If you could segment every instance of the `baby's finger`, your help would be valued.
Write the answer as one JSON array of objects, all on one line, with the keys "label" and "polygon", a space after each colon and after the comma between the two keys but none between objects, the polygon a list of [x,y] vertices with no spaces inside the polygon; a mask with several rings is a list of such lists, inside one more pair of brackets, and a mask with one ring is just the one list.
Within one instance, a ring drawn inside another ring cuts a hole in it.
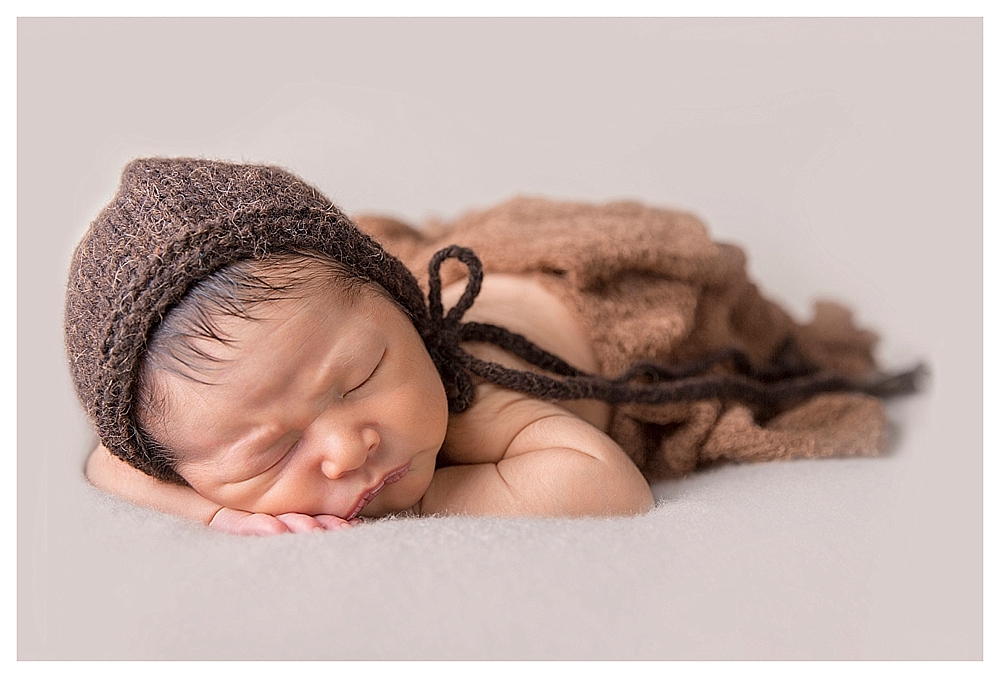
[{"label": "baby's finger", "polygon": [[317,531],[321,531],[327,528],[311,516],[298,513],[287,513],[276,516],[277,520],[281,521],[292,533],[301,533]]},{"label": "baby's finger", "polygon": [[265,514],[255,514],[228,508],[222,508],[215,515],[209,525],[213,529],[232,534],[243,535],[274,535],[288,532],[290,530],[284,524],[271,515]]},{"label": "baby's finger", "polygon": [[352,524],[336,516],[323,514],[314,516],[314,518],[328,530],[335,530],[347,528]]}]

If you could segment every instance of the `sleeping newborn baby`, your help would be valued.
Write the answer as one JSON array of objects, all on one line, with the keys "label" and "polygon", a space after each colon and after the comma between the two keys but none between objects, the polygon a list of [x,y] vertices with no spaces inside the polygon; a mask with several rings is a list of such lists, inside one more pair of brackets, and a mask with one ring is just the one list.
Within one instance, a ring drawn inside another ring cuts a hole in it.
[{"label": "sleeping newborn baby", "polygon": [[[398,512],[515,515],[615,515],[641,512],[652,506],[651,491],[637,468],[601,429],[608,418],[602,409],[568,402],[569,409],[487,384],[480,385],[473,407],[450,418],[443,383],[416,329],[400,307],[376,285],[348,280],[335,263],[315,256],[280,255],[264,262],[242,261],[197,284],[165,318],[148,346],[138,386],[138,423],[151,440],[170,455],[174,468],[190,487],[159,483],[98,447],[87,464],[87,477],[97,486],[136,501],[201,520],[228,531],[297,531],[344,526],[359,516],[380,516]],[[594,362],[566,310],[542,290],[519,278],[487,278],[475,309],[482,321],[527,323],[533,331],[528,338],[589,368]],[[472,353],[516,365],[501,350],[473,346]],[[518,319],[507,317],[511,308],[520,308]]]},{"label": "sleeping newborn baby", "polygon": [[[277,168],[194,160],[146,159],[129,164],[116,197],[97,218],[74,254],[67,295],[66,338],[74,384],[102,439],[86,463],[86,476],[98,489],[235,534],[266,534],[338,529],[387,515],[608,516],[639,514],[654,505],[647,479],[678,475],[711,461],[876,453],[881,440],[881,397],[913,390],[916,371],[888,376],[873,372],[872,338],[830,310],[809,326],[798,326],[748,284],[699,279],[718,275],[706,265],[644,281],[632,273],[596,286],[553,266],[504,266],[504,254],[481,261],[472,249],[436,246],[461,229],[424,235],[392,220],[370,220],[368,230],[415,262],[433,249],[423,290],[413,273],[308,184]],[[622,316],[603,328],[593,326],[622,290],[645,302],[658,319],[684,318],[673,336],[651,321],[648,341],[616,340],[614,326],[634,335],[635,304],[620,303]],[[731,327],[712,337],[712,309],[723,304]],[[666,262],[679,259],[671,247],[690,241],[681,234],[662,243]],[[706,297],[691,304],[678,291],[685,285]],[[657,283],[676,297],[657,297]],[[557,240],[542,227],[536,236]]]}]

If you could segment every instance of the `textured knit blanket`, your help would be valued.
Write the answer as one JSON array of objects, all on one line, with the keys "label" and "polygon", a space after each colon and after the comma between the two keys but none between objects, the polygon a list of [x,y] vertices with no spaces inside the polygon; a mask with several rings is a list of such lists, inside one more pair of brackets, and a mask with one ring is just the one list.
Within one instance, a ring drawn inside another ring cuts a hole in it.
[{"label": "textured knit blanket", "polygon": [[[692,215],[630,202],[591,205],[518,197],[493,208],[464,215],[452,223],[431,222],[418,229],[394,219],[375,216],[356,216],[356,223],[404,261],[426,286],[428,261],[435,251],[452,243],[472,248],[484,263],[484,271],[533,275],[576,312],[593,346],[603,375],[614,378],[635,362],[649,360],[669,366],[694,360],[718,349],[737,347],[763,365],[791,338],[802,356],[818,366],[851,377],[864,377],[875,369],[872,351],[878,337],[853,325],[850,312],[838,303],[818,302],[813,321],[803,325],[761,294],[747,275],[745,254],[738,247],[713,241],[702,223]],[[766,419],[744,404],[716,399],[658,405],[621,405],[614,408],[609,432],[650,480],[684,475],[703,465],[718,462],[877,454],[884,444],[885,417],[879,398],[855,393],[819,394]],[[452,261],[441,270],[444,285],[460,280],[466,270]]]}]

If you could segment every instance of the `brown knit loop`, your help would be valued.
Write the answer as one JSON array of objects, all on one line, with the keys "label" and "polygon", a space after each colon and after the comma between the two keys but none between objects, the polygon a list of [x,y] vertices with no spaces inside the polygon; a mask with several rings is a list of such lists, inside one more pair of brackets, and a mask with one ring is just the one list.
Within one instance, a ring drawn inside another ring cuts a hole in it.
[{"label": "brown knit loop", "polygon": [[[450,410],[456,413],[465,411],[472,403],[475,393],[474,385],[467,371],[463,368],[465,351],[459,346],[463,339],[461,319],[477,297],[481,289],[483,274],[482,263],[470,249],[453,245],[436,252],[429,263],[428,322],[430,332],[424,341],[446,387]],[[465,264],[469,271],[469,281],[459,301],[445,314],[441,297],[442,287],[440,272],[441,263],[450,258],[455,258]]]}]

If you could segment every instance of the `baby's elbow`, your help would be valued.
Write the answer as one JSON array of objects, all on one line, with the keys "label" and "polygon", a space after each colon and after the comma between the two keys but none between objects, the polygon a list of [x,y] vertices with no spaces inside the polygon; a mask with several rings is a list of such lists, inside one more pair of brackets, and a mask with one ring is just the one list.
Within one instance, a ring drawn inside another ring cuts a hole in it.
[{"label": "baby's elbow", "polygon": [[605,433],[573,416],[540,419],[530,430],[538,439],[530,441],[536,445],[558,443],[542,453],[548,462],[552,477],[561,478],[560,489],[550,494],[561,497],[563,511],[556,512],[570,515],[615,517],[640,515],[654,508],[654,501],[650,487],[639,469],[618,444]]},{"label": "baby's elbow", "polygon": [[629,513],[632,515],[638,515],[646,513],[652,510],[655,505],[655,500],[652,494],[650,487],[644,479],[642,484],[641,491],[637,492]]},{"label": "baby's elbow", "polygon": [[634,477],[625,482],[609,497],[608,507],[608,515],[619,516],[632,516],[644,514],[653,509],[655,502],[650,488],[636,468],[636,473],[639,477],[637,482]]},{"label": "baby's elbow", "polygon": [[602,511],[604,515],[615,516],[632,516],[646,513],[654,507],[655,503],[650,486],[640,471],[619,446],[608,439],[605,452],[598,457],[602,480],[598,483],[599,487],[595,488],[601,497]]}]

